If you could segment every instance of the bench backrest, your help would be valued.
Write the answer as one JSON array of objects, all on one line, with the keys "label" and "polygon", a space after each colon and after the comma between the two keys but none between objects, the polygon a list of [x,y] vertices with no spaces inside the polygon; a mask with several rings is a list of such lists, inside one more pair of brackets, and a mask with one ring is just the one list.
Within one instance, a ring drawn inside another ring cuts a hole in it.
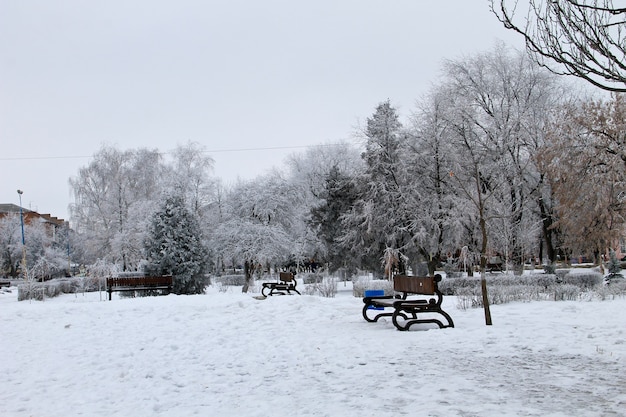
[{"label": "bench backrest", "polygon": [[279,276],[280,281],[285,282],[290,282],[294,281],[294,277],[293,273],[287,272],[281,272],[280,271]]},{"label": "bench backrest", "polygon": [[437,292],[437,282],[441,280],[441,276],[438,274],[434,277],[422,277],[399,275],[394,276],[394,290],[398,292],[410,293],[414,294],[433,295]]},{"label": "bench backrest", "polygon": [[107,278],[107,287],[127,287],[150,286],[172,286],[173,279],[171,275],[169,276],[161,276],[139,277],[121,277]]}]

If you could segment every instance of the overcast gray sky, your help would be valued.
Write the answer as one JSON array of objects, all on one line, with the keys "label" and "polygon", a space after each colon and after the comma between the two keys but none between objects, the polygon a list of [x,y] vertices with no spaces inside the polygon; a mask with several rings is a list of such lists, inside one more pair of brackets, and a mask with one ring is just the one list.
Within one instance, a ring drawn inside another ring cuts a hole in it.
[{"label": "overcast gray sky", "polygon": [[379,102],[389,99],[404,118],[412,111],[415,102],[437,78],[442,60],[491,49],[498,40],[519,49],[523,40],[504,28],[490,12],[487,0],[428,1],[424,0],[223,0],[118,0],[96,1],[72,0],[0,0],[0,203],[19,203],[17,189],[23,189],[23,207],[67,219],[71,199],[68,181],[105,143],[123,149],[146,147],[166,152],[191,140],[204,145],[216,162],[214,174],[227,182],[254,177],[281,163],[288,154],[301,151],[308,146],[353,138],[357,124],[372,114]]}]

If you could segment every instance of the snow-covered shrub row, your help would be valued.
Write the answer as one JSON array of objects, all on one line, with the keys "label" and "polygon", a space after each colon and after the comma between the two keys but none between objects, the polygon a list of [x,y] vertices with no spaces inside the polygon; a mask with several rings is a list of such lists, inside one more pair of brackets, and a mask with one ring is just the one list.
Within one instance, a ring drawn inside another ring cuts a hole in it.
[{"label": "snow-covered shrub row", "polygon": [[47,285],[47,282],[42,283],[38,282],[18,285],[18,301],[29,300],[27,299],[41,300],[52,297],[56,296],[61,293],[59,285]]},{"label": "snow-covered shrub row", "polygon": [[18,301],[30,299],[42,300],[43,299],[57,296],[64,293],[89,292],[93,291],[104,290],[104,284],[99,278],[85,277],[71,277],[65,278],[55,279],[43,282],[31,282],[18,285]]},{"label": "snow-covered shrub row", "polygon": [[245,276],[240,274],[235,274],[231,275],[214,276],[210,278],[213,284],[218,284],[226,286],[243,286],[245,282]]},{"label": "snow-covered shrub row", "polygon": [[[581,272],[558,275],[533,274],[521,276],[503,275],[495,277],[487,276],[487,290],[490,304],[500,304],[515,301],[521,301],[525,302],[547,300],[561,301],[566,300],[578,300],[585,296],[590,297],[596,296],[601,299],[612,298],[619,296],[626,296],[626,283],[615,285],[602,285],[602,275],[596,272]],[[446,279],[439,286],[444,294],[457,295],[457,306],[462,309],[483,306],[480,278],[476,277],[456,279]]]},{"label": "snow-covered shrub row", "polygon": [[557,281],[561,282],[566,275],[570,273],[570,270],[568,269],[558,269],[554,271],[557,278]]},{"label": "snow-covered shrub row", "polygon": [[581,291],[581,287],[571,284],[565,284],[565,283],[550,287],[553,297],[554,301],[569,301],[576,300],[580,299],[582,295]]},{"label": "snow-covered shrub row", "polygon": [[602,283],[603,275],[598,272],[577,272],[573,273],[571,272],[564,275],[561,280],[565,284],[571,284],[583,289],[590,289],[595,288],[598,284]]},{"label": "snow-covered shrub row", "polygon": [[[502,304],[515,301],[522,301],[526,302],[530,301],[545,300],[549,298],[545,288],[534,285],[492,285],[488,284],[487,287],[488,296],[490,304]],[[457,306],[461,309],[483,307],[481,286],[475,287],[467,287],[459,288],[455,294],[457,297]]]},{"label": "snow-covered shrub row", "polygon": [[[529,286],[546,288],[558,282],[556,275],[544,274],[530,274],[519,276],[507,274],[499,274],[497,275],[488,275],[486,278],[488,286]],[[480,277],[475,277],[451,278],[444,279],[438,286],[442,293],[448,295],[455,295],[459,294],[459,289],[468,288],[480,288]]]},{"label": "snow-covered shrub row", "polygon": [[368,290],[384,290],[386,295],[393,295],[393,287],[392,283],[388,280],[373,280],[369,278],[364,278],[362,277],[357,280],[353,282],[353,295],[360,298],[364,297],[365,291]]},{"label": "snow-covered shrub row", "polygon": [[[517,301],[528,302],[533,301],[556,300],[579,300],[583,293],[579,287],[567,284],[558,284],[552,285],[546,288],[535,285],[507,285],[509,286],[487,284],[487,291],[490,305],[502,304]],[[483,307],[482,292],[480,286],[459,288],[456,294],[457,298],[457,307],[461,309]]]},{"label": "snow-covered shrub row", "polygon": [[[563,273],[558,270],[556,274],[528,274],[519,276],[509,274],[487,275],[486,279],[488,286],[494,287],[503,286],[529,286],[538,287],[538,290],[544,289],[545,290],[557,284],[568,284],[576,287],[580,290],[587,290],[595,288],[602,283],[602,274],[595,272],[589,272]],[[439,288],[444,294],[451,295],[456,295],[459,288],[471,288],[480,287],[480,277],[450,278],[445,279],[439,284]]]}]

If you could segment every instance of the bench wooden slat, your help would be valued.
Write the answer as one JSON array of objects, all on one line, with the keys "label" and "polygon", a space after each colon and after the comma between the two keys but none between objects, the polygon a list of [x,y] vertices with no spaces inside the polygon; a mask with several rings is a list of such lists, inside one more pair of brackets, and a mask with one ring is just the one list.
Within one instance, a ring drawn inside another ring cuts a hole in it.
[{"label": "bench wooden slat", "polygon": [[111,300],[112,291],[143,291],[159,289],[171,291],[173,284],[173,276],[168,275],[166,276],[127,277],[112,277],[106,279],[106,287],[109,294],[109,300]]},{"label": "bench wooden slat", "polygon": [[393,278],[394,282],[394,291],[417,294],[430,295],[435,295],[435,280],[431,277],[418,277],[401,275],[397,275]]},{"label": "bench wooden slat", "polygon": [[290,282],[295,281],[294,274],[289,272],[280,272],[279,275],[279,280],[286,283]]},{"label": "bench wooden slat", "polygon": [[173,276],[152,276],[148,277],[121,277],[107,278],[107,287],[126,287],[149,286],[165,286],[172,285],[173,280]]}]

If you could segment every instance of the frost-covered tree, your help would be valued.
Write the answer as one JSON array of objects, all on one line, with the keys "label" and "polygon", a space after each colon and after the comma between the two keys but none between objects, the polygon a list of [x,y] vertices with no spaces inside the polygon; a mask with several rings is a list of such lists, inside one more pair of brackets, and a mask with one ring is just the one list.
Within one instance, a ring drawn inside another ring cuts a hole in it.
[{"label": "frost-covered tree", "polygon": [[65,240],[65,233],[61,233],[55,234],[56,230],[42,222],[34,219],[25,226],[27,265],[29,270],[29,275],[35,279],[42,280],[60,276],[63,276],[68,269],[68,262],[64,244]]},{"label": "frost-covered tree", "polygon": [[161,275],[173,275],[173,292],[177,294],[203,294],[209,279],[205,275],[205,249],[202,243],[202,238],[200,226],[196,217],[188,208],[184,196],[175,194],[166,196],[160,207],[152,217],[145,245],[146,254],[149,264],[149,272]]},{"label": "frost-covered tree", "polygon": [[[363,162],[361,158],[359,149],[350,143],[342,142],[337,143],[325,144],[308,148],[303,153],[293,154],[287,158],[287,164],[289,167],[289,176],[288,180],[308,194],[315,198],[319,198],[325,192],[328,176],[331,171],[338,171],[350,177],[354,177],[357,173],[362,171],[363,167]],[[311,201],[305,199],[305,204],[310,204]],[[316,204],[319,201],[312,201]]]},{"label": "frost-covered tree", "polygon": [[13,277],[17,277],[18,266],[22,257],[22,246],[19,214],[14,214],[10,213],[0,218],[0,270],[2,274],[7,274]]},{"label": "frost-covered tree", "polygon": [[204,240],[207,251],[207,271],[219,276],[224,268],[224,261],[222,247],[222,243],[216,233],[220,225],[224,222],[228,220],[228,213],[227,198],[228,192],[226,188],[222,185],[220,181],[216,181],[213,191],[213,199],[204,210],[201,222],[201,226]]},{"label": "frost-covered tree", "polygon": [[439,263],[445,261],[446,253],[453,253],[462,246],[467,244],[463,231],[463,222],[466,216],[466,201],[451,188],[450,170],[454,159],[458,154],[458,150],[451,146],[450,131],[446,117],[447,101],[442,91],[434,90],[419,102],[412,118],[412,128],[409,135],[407,174],[414,181],[409,181],[406,194],[408,215],[411,219],[410,228],[413,240],[422,258],[428,262],[429,273],[432,274]]},{"label": "frost-covered tree", "polygon": [[183,194],[192,211],[202,217],[207,207],[213,200],[215,189],[215,179],[211,177],[213,171],[214,159],[206,154],[205,148],[198,143],[190,142],[185,145],[179,145],[172,153],[172,160],[166,171],[166,187]]},{"label": "frost-covered tree", "polygon": [[299,198],[298,218],[303,220],[296,223],[306,227],[303,232],[294,232],[304,244],[302,246],[302,255],[313,259],[318,263],[324,263],[333,271],[341,267],[355,267],[346,257],[352,251],[340,248],[337,239],[342,233],[339,217],[350,209],[346,202],[353,198],[348,195],[353,186],[351,181],[363,166],[359,150],[351,144],[340,142],[312,147],[300,154],[291,155],[287,161],[289,168],[287,180]]},{"label": "frost-covered tree", "polygon": [[239,183],[231,189],[226,197],[224,219],[213,232],[212,241],[218,243],[224,259],[231,260],[244,267],[245,281],[242,291],[246,293],[253,282],[256,271],[284,263],[292,256],[300,255],[302,249],[297,238],[293,233],[294,227],[300,230],[298,217],[299,197],[278,170],[256,179]]},{"label": "frost-covered tree", "polygon": [[[66,248],[67,240],[67,233],[63,230],[55,230],[55,226],[45,225],[39,218],[35,217],[24,225],[26,265],[29,277],[39,280],[47,279],[65,275],[68,270],[68,257]],[[22,254],[22,241],[19,214],[11,214],[0,218],[0,259],[2,272],[16,277],[18,268],[21,268]]]},{"label": "frost-covered tree", "polygon": [[[457,162],[457,168],[470,176],[473,184],[472,200],[481,218],[486,222],[485,231],[491,239],[491,243],[485,250],[498,252],[513,264],[517,272],[521,272],[526,252],[537,246],[541,229],[535,204],[543,197],[540,188],[541,174],[533,156],[543,144],[550,115],[560,91],[555,86],[554,76],[536,65],[521,52],[508,53],[504,45],[498,45],[491,51],[462,59],[447,61],[444,67],[446,89],[450,98],[450,122],[457,134],[458,146],[463,155]],[[462,177],[457,171],[457,179]]]},{"label": "frost-covered tree", "polygon": [[204,146],[194,142],[189,142],[184,145],[179,145],[170,153],[167,164],[164,170],[164,188],[171,192],[180,193],[184,196],[190,210],[198,217],[202,229],[203,243],[207,250],[207,258],[211,260],[206,267],[210,272],[213,268],[213,264],[217,261],[215,249],[211,243],[210,238],[212,231],[220,220],[219,215],[219,180],[213,177],[214,159],[208,155]]},{"label": "frost-covered tree", "polygon": [[85,255],[84,263],[92,263],[105,257],[120,264],[122,270],[135,270],[141,260],[141,250],[146,228],[146,214],[154,210],[162,189],[162,181],[163,165],[158,151],[145,149],[120,151],[112,147],[103,147],[93,158],[88,166],[80,168],[77,176],[70,179],[70,185],[75,201],[71,208],[71,217],[74,230],[78,233],[79,239]]},{"label": "frost-covered tree", "polygon": [[[402,207],[404,203],[403,191],[406,184],[406,173],[402,158],[406,140],[406,135],[396,110],[388,100],[378,105],[373,115],[367,119],[367,124],[363,132],[365,143],[365,150],[362,155],[365,165],[364,172],[356,178],[355,184],[358,197],[355,201],[350,212],[344,216],[344,228],[346,232],[342,239],[342,244],[353,249],[354,253],[360,256],[362,265],[382,275],[382,259],[387,248],[402,251],[406,250],[406,245],[412,243],[407,231],[407,224],[410,220],[405,217],[406,212]],[[403,273],[407,265],[402,261],[398,266],[398,272]]]}]

